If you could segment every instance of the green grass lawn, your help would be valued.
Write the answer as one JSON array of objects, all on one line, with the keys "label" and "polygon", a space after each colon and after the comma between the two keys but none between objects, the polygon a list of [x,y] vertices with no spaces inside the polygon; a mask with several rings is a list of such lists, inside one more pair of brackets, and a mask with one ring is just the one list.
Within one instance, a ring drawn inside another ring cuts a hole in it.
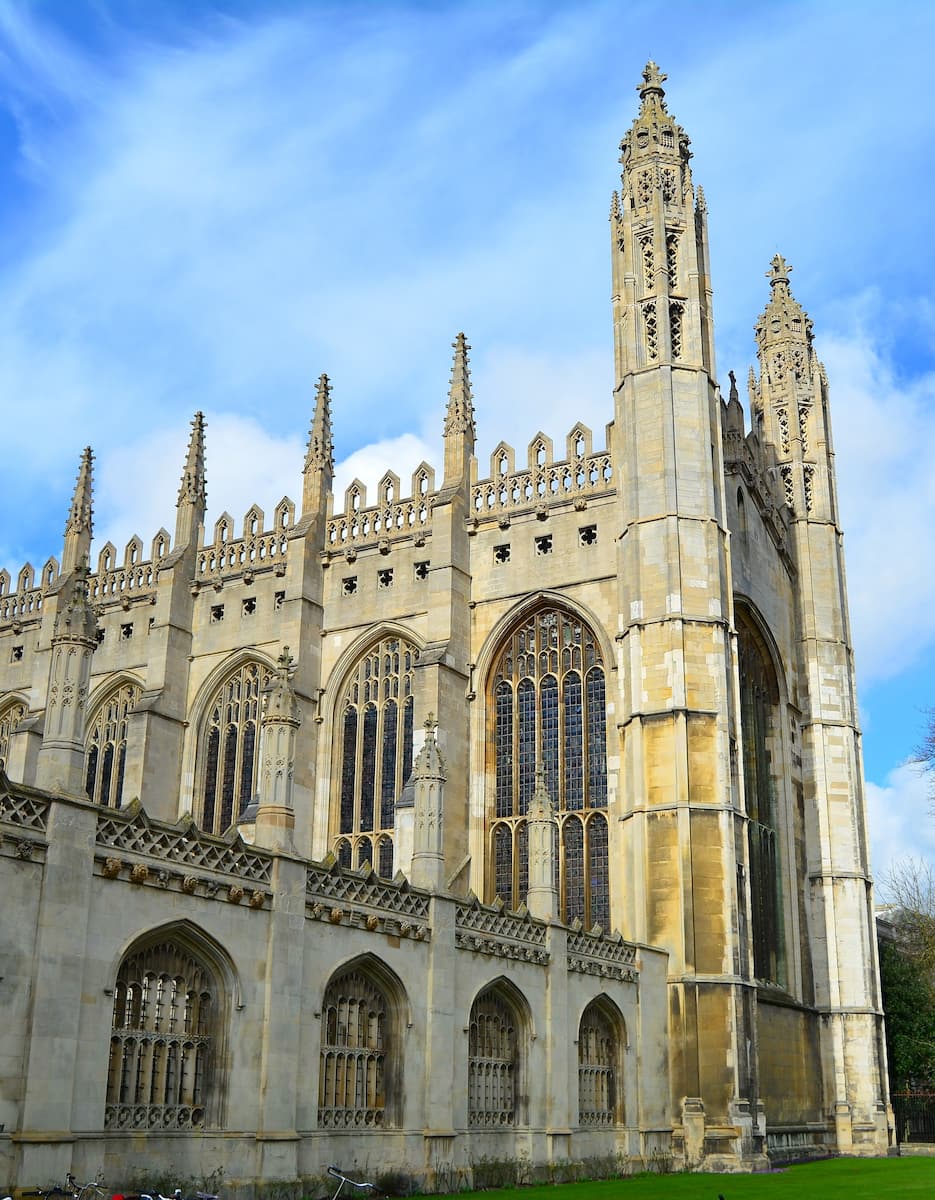
[{"label": "green grass lawn", "polygon": [[473,1193],[484,1200],[718,1200],[719,1194],[726,1200],[781,1200],[786,1198],[817,1197],[821,1200],[889,1200],[896,1197],[935,1197],[935,1156],[876,1159],[838,1159],[791,1167],[766,1174],[716,1174],[688,1173],[659,1174],[645,1173],[621,1179]]}]

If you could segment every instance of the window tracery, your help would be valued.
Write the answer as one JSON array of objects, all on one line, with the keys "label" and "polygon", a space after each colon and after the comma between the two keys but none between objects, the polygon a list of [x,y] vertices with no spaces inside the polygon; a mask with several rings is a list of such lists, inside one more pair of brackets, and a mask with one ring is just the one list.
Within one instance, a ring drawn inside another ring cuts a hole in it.
[{"label": "window tracery", "polygon": [[116,979],[105,1110],[105,1129],[194,1130],[206,1126],[214,1089],[214,1055],[218,1033],[220,988],[208,966],[186,949],[170,940],[130,953],[121,964]]},{"label": "window tracery", "polygon": [[477,997],[472,1007],[469,1026],[468,1117],[470,1126],[492,1128],[516,1125],[516,1106],[519,1046],[519,1023],[512,1007],[494,988]]},{"label": "window tracery", "polygon": [[219,835],[230,827],[252,800],[257,780],[259,745],[260,696],[269,681],[269,673],[260,663],[250,661],[235,669],[218,688],[207,707],[199,748],[198,794],[199,823],[207,832]]},{"label": "window tracery", "polygon": [[617,1091],[618,1038],[614,1025],[596,1002],[589,1005],[581,1017],[578,1039],[578,1121],[582,1125],[606,1127],[619,1122]]},{"label": "window tracery", "polygon": [[748,821],[748,842],[751,915],[755,977],[777,983],[782,983],[782,934],[776,803],[771,756],[778,736],[778,688],[773,667],[757,632],[741,612],[737,613],[737,629],[739,661],[744,783]]},{"label": "window tracery", "polygon": [[18,701],[13,701],[0,712],[0,769],[5,771],[8,760],[11,738],[20,722],[25,718],[27,711],[25,703]]},{"label": "window tracery", "polygon": [[395,805],[411,773],[413,760],[413,671],[418,658],[417,647],[395,636],[382,639],[362,656],[348,680],[339,709],[342,714],[339,728],[340,762],[334,852],[340,864],[357,868],[369,863],[381,876],[392,877],[394,868]]},{"label": "window tracery", "polygon": [[492,743],[494,794],[489,810],[490,850],[487,893],[500,896],[508,907],[515,908],[525,901],[528,881],[527,814],[535,785],[536,763],[541,760],[559,825],[559,892],[562,918],[609,928],[607,792],[606,695],[604,668],[596,636],[579,618],[555,608],[537,610],[509,635],[495,660],[491,677],[493,730]]},{"label": "window tracery", "polygon": [[87,736],[86,775],[86,793],[93,802],[107,807],[120,808],[122,804],[129,717],[142,694],[141,686],[127,683],[120,686],[100,705],[90,725]]},{"label": "window tracery", "polygon": [[386,1091],[389,1007],[385,994],[369,976],[359,969],[351,969],[332,981],[326,990],[321,1011],[321,1037],[318,1124],[324,1128],[383,1127],[387,1118],[387,1100]]}]

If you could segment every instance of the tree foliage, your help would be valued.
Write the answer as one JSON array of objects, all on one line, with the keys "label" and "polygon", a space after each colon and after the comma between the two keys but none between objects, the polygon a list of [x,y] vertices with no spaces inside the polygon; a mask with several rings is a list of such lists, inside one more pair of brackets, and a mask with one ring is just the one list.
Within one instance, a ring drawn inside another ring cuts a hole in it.
[{"label": "tree foliage", "polygon": [[891,1087],[893,1091],[935,1089],[935,872],[931,864],[921,860],[907,859],[896,864],[885,877],[882,890],[889,903],[886,918],[894,933],[891,938],[882,940],[880,950],[881,983]]}]

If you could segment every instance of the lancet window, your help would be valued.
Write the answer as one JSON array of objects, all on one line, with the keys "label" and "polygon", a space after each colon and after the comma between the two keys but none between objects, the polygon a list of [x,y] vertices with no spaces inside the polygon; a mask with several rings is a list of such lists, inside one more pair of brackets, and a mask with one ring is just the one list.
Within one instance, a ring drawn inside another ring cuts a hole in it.
[{"label": "lancet window", "polygon": [[389,1003],[381,988],[361,969],[351,969],[332,981],[326,990],[321,1012],[321,1039],[318,1122],[320,1127],[334,1129],[380,1127],[387,1123],[387,1078],[389,1066]]},{"label": "lancet window", "polygon": [[25,718],[27,710],[25,703],[15,700],[0,711],[0,770],[6,770],[9,754],[11,738],[20,722]]},{"label": "lancet window", "polygon": [[618,1039],[614,1024],[596,1001],[587,1007],[580,1022],[578,1040],[578,1124],[589,1126],[609,1126],[617,1123],[621,1118],[618,1108],[617,1068],[618,1058]]},{"label": "lancet window", "polygon": [[339,748],[340,761],[334,851],[341,865],[359,867],[369,862],[381,876],[392,877],[394,870],[394,835],[396,803],[413,768],[413,671],[419,654],[415,646],[396,636],[383,639],[365,653],[350,676],[340,705]]},{"label": "lancet window", "polygon": [[578,617],[557,608],[545,608],[526,618],[507,638],[495,660],[491,681],[492,736],[490,746],[494,796],[489,808],[489,845],[488,896],[499,896],[512,909],[525,901],[528,885],[527,813],[534,789],[536,764],[541,761],[559,825],[558,884],[562,916],[567,922],[578,918],[587,926],[609,927],[609,897],[607,796],[606,699],[605,671],[595,634]]},{"label": "lancet window", "polygon": [[118,808],[122,805],[128,734],[129,716],[142,694],[142,689],[137,685],[127,683],[119,687],[100,705],[90,724],[87,735],[86,772],[86,793],[91,800],[104,806]]},{"label": "lancet window", "polygon": [[495,989],[490,989],[477,998],[472,1006],[469,1028],[469,1079],[468,1083],[469,1123],[473,1127],[492,1128],[512,1126],[517,1123],[517,1103],[519,1059],[519,1022],[511,1004]]},{"label": "lancet window", "polygon": [[738,610],[737,623],[739,659],[744,785],[748,818],[748,841],[751,914],[755,974],[758,979],[782,983],[782,934],[776,800],[772,756],[778,749],[779,716],[778,691],[775,672],[761,637],[752,624]]},{"label": "lancet window", "polygon": [[167,941],[130,953],[121,964],[116,979],[105,1111],[105,1128],[117,1130],[182,1130],[203,1128],[216,1101],[214,1071],[220,1004],[220,987],[207,965],[183,946]]},{"label": "lancet window", "polygon": [[208,833],[221,834],[233,824],[252,800],[257,784],[259,744],[260,696],[269,679],[269,672],[257,662],[247,662],[233,671],[219,687],[208,705],[199,750],[199,823]]}]

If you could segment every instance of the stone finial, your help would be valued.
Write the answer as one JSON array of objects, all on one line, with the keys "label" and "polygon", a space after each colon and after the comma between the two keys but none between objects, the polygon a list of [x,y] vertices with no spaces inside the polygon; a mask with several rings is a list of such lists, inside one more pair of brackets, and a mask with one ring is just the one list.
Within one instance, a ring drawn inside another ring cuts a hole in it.
[{"label": "stone finial", "polygon": [[438,747],[435,733],[438,723],[434,713],[429,712],[424,722],[425,741],[413,764],[412,777],[413,781],[432,779],[444,781],[447,777],[444,760]]},{"label": "stone finial", "polygon": [[264,721],[284,720],[298,724],[299,720],[298,702],[292,683],[296,668],[295,659],[290,655],[288,646],[284,646],[277,662],[277,670],[266,698],[264,710]]},{"label": "stone finial", "polygon": [[315,470],[326,472],[330,477],[334,471],[334,458],[331,419],[331,387],[328,375],[323,372],[318,379],[315,404],[304,467],[304,473]]},{"label": "stone finial", "polygon": [[739,404],[739,397],[736,380],[736,375],[732,369],[728,373],[730,383],[729,402],[737,401]]},{"label": "stone finial", "polygon": [[535,783],[529,815],[530,820],[542,820],[551,821],[554,815],[552,799],[547,787],[545,765],[539,761],[535,769]]},{"label": "stone finial", "polygon": [[789,274],[793,269],[791,265],[787,263],[783,256],[778,253],[773,256],[770,266],[770,270],[766,273],[766,277],[770,279],[771,287],[776,287],[777,284],[789,285]]},{"label": "stone finial", "polygon": [[614,190],[611,200],[610,213],[610,219],[612,222],[620,219],[621,212],[620,207],[620,200],[618,191]]},{"label": "stone finial", "polygon": [[707,214],[707,207],[705,193],[703,187],[699,184],[696,190],[696,211],[700,214]]},{"label": "stone finial", "polygon": [[645,100],[648,95],[658,96],[661,102],[665,94],[662,84],[667,80],[667,75],[660,71],[659,67],[653,60],[649,60],[644,68],[641,83],[636,86],[636,90],[639,92],[641,100]]},{"label": "stone finial", "polygon": [[191,423],[192,429],[178,496],[178,505],[185,503],[204,506],[206,502],[206,485],[204,435],[205,424],[203,412],[197,411]]},{"label": "stone finial", "polygon": [[90,446],[83,450],[71,505],[64,532],[64,548],[62,566],[62,573],[68,573],[75,569],[81,560],[89,557],[91,548],[92,516],[93,453]]},{"label": "stone finial", "polygon": [[475,435],[474,413],[468,354],[471,348],[463,332],[459,332],[452,346],[454,353],[444,431],[446,437],[455,434],[468,434],[472,442]]}]

